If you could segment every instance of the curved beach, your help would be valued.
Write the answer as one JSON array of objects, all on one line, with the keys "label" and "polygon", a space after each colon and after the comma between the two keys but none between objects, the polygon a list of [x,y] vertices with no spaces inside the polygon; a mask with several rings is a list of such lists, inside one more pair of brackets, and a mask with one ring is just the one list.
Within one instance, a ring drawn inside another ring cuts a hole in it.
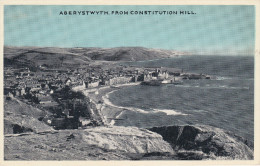
[{"label": "curved beach", "polygon": [[77,89],[78,91],[82,91],[84,95],[85,95],[90,98],[91,101],[95,103],[97,108],[100,112],[99,112],[102,117],[101,117],[103,120],[105,125],[114,125],[115,121],[115,119],[118,119],[123,112],[128,109],[124,107],[117,106],[111,103],[109,99],[109,94],[123,87],[130,86],[135,86],[140,84],[139,81],[138,83],[134,83],[122,84],[114,86],[104,86],[95,88],[87,89]]},{"label": "curved beach", "polygon": [[97,108],[99,112],[102,117],[104,124],[109,125],[114,125],[116,120],[124,120],[119,117],[126,111],[132,111],[138,113],[146,114],[157,113],[163,113],[167,115],[181,115],[185,116],[190,114],[185,114],[174,110],[162,109],[155,109],[147,111],[142,109],[131,107],[119,106],[112,103],[109,98],[110,94],[124,87],[140,85],[140,83],[130,83],[126,84],[122,84],[114,86],[105,86],[96,88],[86,89],[77,89],[83,92],[83,94],[90,98],[91,101],[95,103]]}]

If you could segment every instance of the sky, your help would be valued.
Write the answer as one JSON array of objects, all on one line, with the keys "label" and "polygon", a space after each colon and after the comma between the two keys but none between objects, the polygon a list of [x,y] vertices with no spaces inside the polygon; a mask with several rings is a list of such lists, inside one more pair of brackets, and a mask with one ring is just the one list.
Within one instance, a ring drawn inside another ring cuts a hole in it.
[{"label": "sky", "polygon": [[[154,6],[25,6],[4,6],[4,44],[7,46],[29,46],[52,47],[101,47],[105,48],[134,46],[152,48],[175,50],[189,52],[193,54],[210,55],[214,55],[218,54],[225,55],[253,55],[255,42],[255,6]],[[110,11],[145,11],[177,11],[178,14],[172,15],[116,15],[112,14],[108,15],[64,15],[64,11]],[[197,14],[187,15],[180,15],[179,11],[191,11]],[[62,10],[63,15],[59,14]]]}]

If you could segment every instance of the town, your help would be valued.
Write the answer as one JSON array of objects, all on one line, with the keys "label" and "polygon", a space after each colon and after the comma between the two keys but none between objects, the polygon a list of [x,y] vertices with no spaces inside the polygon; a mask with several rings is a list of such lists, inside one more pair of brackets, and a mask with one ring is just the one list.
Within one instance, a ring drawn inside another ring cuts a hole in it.
[{"label": "town", "polygon": [[38,70],[33,71],[28,67],[13,68],[11,65],[4,68],[4,94],[7,96],[6,99],[10,99],[10,97],[15,97],[24,102],[37,108],[52,114],[46,114],[46,116],[38,119],[57,129],[62,129],[83,127],[88,125],[95,126],[104,124],[94,103],[93,103],[85,96],[82,93],[74,91],[74,89],[89,89],[104,86],[117,86],[115,85],[135,82],[139,82],[143,85],[157,85],[170,83],[171,84],[179,84],[184,79],[208,79],[211,77],[201,74],[197,74],[183,73],[182,70],[174,68],[144,68],[131,66],[115,65],[111,67],[91,66],[86,68],[68,69],[49,69],[43,65]]}]

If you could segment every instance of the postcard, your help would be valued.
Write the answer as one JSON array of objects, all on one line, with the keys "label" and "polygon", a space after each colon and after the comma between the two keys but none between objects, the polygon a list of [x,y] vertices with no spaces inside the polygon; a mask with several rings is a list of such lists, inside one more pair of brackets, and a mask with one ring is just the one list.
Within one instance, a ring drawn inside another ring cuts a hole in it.
[{"label": "postcard", "polygon": [[2,164],[39,164],[45,166],[46,162],[68,164],[153,165],[192,164],[196,161],[200,164],[259,164],[259,109],[257,101],[259,89],[258,88],[259,26],[259,1],[246,2],[223,1],[199,2],[191,1],[187,3],[162,1],[147,2],[130,1],[122,2],[117,1],[99,2],[57,2],[6,1],[1,2],[3,29],[1,40],[2,56],[1,60],[2,70],[1,86],[2,124],[1,149]]}]

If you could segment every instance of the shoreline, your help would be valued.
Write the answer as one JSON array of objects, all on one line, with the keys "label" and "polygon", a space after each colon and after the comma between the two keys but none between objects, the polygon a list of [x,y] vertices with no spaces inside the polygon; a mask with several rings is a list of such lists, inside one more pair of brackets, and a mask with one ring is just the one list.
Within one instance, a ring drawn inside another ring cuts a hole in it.
[{"label": "shoreline", "polygon": [[[133,106],[128,106],[122,105],[122,106],[114,104],[110,98],[110,95],[116,91],[122,88],[131,86],[135,86],[140,84],[140,82],[136,83],[119,84],[114,86],[102,86],[95,88],[86,88],[81,90],[82,93],[89,98],[91,102],[93,102],[98,110],[96,115],[99,116],[105,126],[131,126],[141,128],[147,128],[164,126],[181,125],[195,125],[199,124],[204,125],[210,125],[206,123],[201,123],[195,119],[192,123],[188,123],[185,118],[192,118],[193,114],[188,112],[176,110],[168,109],[164,109],[148,108],[147,110],[142,108],[137,108]],[[241,131],[238,135],[249,140],[251,139],[247,136],[248,132]],[[223,127],[221,128],[231,132],[233,130],[227,130],[231,128]],[[164,121],[161,119],[171,119],[168,121]],[[115,99],[120,101],[120,96]],[[119,92],[121,96],[125,95]],[[128,90],[128,94],[132,92]],[[140,87],[136,87],[137,90]]]},{"label": "shoreline", "polygon": [[132,83],[120,84],[113,86],[103,86],[95,88],[87,89],[89,88],[81,88],[77,89],[75,86],[74,90],[76,91],[80,91],[87,97],[89,97],[90,101],[94,103],[96,106],[97,110],[98,110],[102,120],[105,125],[112,126],[115,124],[115,120],[113,119],[118,119],[122,113],[128,109],[124,107],[117,106],[111,103],[109,99],[109,94],[120,89],[124,87],[140,85],[140,82],[136,83]]},{"label": "shoreline", "polygon": [[139,108],[120,106],[114,104],[110,101],[109,96],[112,93],[124,87],[140,85],[142,83],[140,82],[136,83],[119,84],[114,86],[105,86],[94,88],[88,89],[86,88],[78,90],[82,92],[85,96],[89,97],[89,98],[92,103],[93,101],[96,106],[97,110],[98,110],[102,120],[105,125],[111,126],[115,125],[117,119],[118,120],[124,120],[119,117],[126,111],[131,111],[143,114],[163,113],[167,115],[171,115],[176,116],[180,115],[184,116],[188,116],[189,114],[182,113],[178,111],[174,110],[166,109],[153,109],[149,111],[144,110]]}]

